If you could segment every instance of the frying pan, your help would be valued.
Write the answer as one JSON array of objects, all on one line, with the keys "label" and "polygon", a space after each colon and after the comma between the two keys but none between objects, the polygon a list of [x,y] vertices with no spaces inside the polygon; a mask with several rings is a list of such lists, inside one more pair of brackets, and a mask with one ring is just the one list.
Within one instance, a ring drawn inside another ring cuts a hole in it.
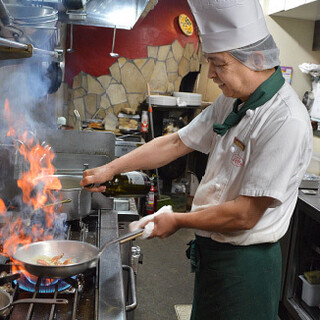
[{"label": "frying pan", "polygon": [[1,289],[0,290],[0,319],[6,319],[6,318],[10,313],[12,306],[17,304],[30,303],[52,304],[67,304],[69,300],[63,299],[54,299],[40,298],[22,299],[16,300],[12,302],[12,299],[10,295],[5,291]]},{"label": "frying pan", "polygon": [[[82,273],[88,269],[95,267],[101,255],[107,247],[117,242],[124,243],[142,235],[144,229],[140,229],[124,235],[106,243],[101,249],[91,244],[78,241],[66,240],[52,240],[36,242],[23,246],[16,250],[13,258],[17,263],[22,265],[29,273],[35,276],[49,278],[67,278]],[[63,258],[62,262],[70,258],[72,263],[64,265],[42,265],[37,263],[37,260],[43,256],[51,258],[63,254]]]}]

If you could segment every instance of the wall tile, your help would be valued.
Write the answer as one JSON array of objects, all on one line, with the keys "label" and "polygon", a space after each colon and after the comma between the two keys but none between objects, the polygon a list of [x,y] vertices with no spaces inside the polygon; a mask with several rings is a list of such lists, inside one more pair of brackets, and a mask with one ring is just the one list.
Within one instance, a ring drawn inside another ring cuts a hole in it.
[{"label": "wall tile", "polygon": [[87,75],[87,74],[83,72],[81,72],[81,85],[87,92],[88,88]]},{"label": "wall tile", "polygon": [[[85,118],[85,110],[84,99],[82,98],[78,98],[73,100],[74,109],[78,110],[81,118],[83,121]],[[73,111],[72,112],[73,114]]]},{"label": "wall tile", "polygon": [[108,89],[107,92],[108,95],[110,99],[110,101],[112,105],[115,105],[126,102],[127,100],[126,92],[125,91],[124,87],[120,84],[111,84]]},{"label": "wall tile", "polygon": [[146,83],[144,78],[142,74],[136,66],[136,65],[132,63],[128,63],[121,69],[121,73],[122,83],[128,93],[144,93],[146,90]]},{"label": "wall tile", "polygon": [[172,50],[174,57],[178,63],[180,61],[184,53],[184,49],[181,45],[178,40],[175,40],[172,44]]},{"label": "wall tile", "polygon": [[175,90],[174,85],[172,82],[168,82],[168,90],[167,88],[168,93],[172,94]]},{"label": "wall tile", "polygon": [[107,95],[106,94],[102,94],[104,95],[101,95],[100,102],[100,107],[106,109],[111,106],[110,100],[109,99]]},{"label": "wall tile", "polygon": [[133,61],[140,70],[148,60],[149,59],[134,59]]},{"label": "wall tile", "polygon": [[107,89],[112,79],[113,78],[109,75],[105,75],[98,77],[98,80],[104,89]]},{"label": "wall tile", "polygon": [[157,59],[160,61],[165,61],[167,58],[169,51],[171,48],[171,46],[169,45],[164,45],[159,47]]},{"label": "wall tile", "polygon": [[179,64],[179,74],[182,78],[183,77],[188,73],[189,73],[190,69],[190,64],[188,60],[184,57],[183,56]]},{"label": "wall tile", "polygon": [[189,60],[190,60],[194,52],[194,44],[192,43],[187,43],[184,49],[184,57]]},{"label": "wall tile", "polygon": [[158,46],[148,46],[147,48],[147,52],[148,58],[155,58],[155,59],[157,58],[158,50]]},{"label": "wall tile", "polygon": [[170,82],[174,82],[178,77],[178,73],[176,72],[172,73],[168,73],[168,81]]},{"label": "wall tile", "polygon": [[154,71],[155,63],[156,62],[152,59],[149,59],[146,64],[145,64],[141,70],[142,73],[146,82],[149,82]]},{"label": "wall tile", "polygon": [[168,58],[166,61],[167,74],[168,73],[177,73],[178,71],[178,64],[174,58]]},{"label": "wall tile", "polygon": [[78,88],[81,86],[81,73],[80,73],[74,77],[73,80],[73,89]]},{"label": "wall tile", "polygon": [[178,92],[179,90],[182,79],[182,78],[180,75],[174,82],[174,91]]},{"label": "wall tile", "polygon": [[84,97],[85,106],[86,110],[86,119],[89,115],[91,117],[96,111],[99,104],[100,100],[96,94],[92,94],[90,93]]},{"label": "wall tile", "polygon": [[105,92],[105,90],[102,86],[100,82],[94,77],[88,74],[87,76],[88,84],[88,93],[98,94],[99,95]]},{"label": "wall tile", "polygon": [[128,100],[128,102],[131,108],[135,111],[136,111],[139,104],[143,102],[145,94],[134,94],[130,93],[132,94],[127,94]]},{"label": "wall tile", "polygon": [[100,108],[102,108],[103,113],[113,112],[117,114],[122,110],[130,108],[135,111],[139,105],[143,102],[146,96],[146,85],[149,81],[152,93],[170,94],[174,91],[179,91],[182,78],[189,72],[199,70],[199,60],[202,56],[202,50],[195,51],[194,43],[189,43],[183,48],[177,39],[171,45],[157,46],[148,46],[147,49],[148,58],[144,58],[131,60],[121,56],[109,69],[110,75],[103,75],[96,78],[83,72],[79,73],[74,79],[73,84],[73,89],[69,89],[69,117],[70,123],[74,121],[73,109],[76,108],[83,119],[90,117]]},{"label": "wall tile", "polygon": [[200,70],[200,66],[199,61],[198,59],[192,58],[190,61],[190,71],[198,71]]},{"label": "wall tile", "polygon": [[79,98],[80,97],[84,97],[82,96],[86,95],[86,90],[85,92],[84,88],[80,87],[81,88],[78,88],[74,90],[73,91],[73,99]]},{"label": "wall tile", "polygon": [[165,62],[156,62],[153,74],[152,75],[150,81],[150,87],[151,91],[162,93],[166,93],[168,85],[168,80],[167,75]]},{"label": "wall tile", "polygon": [[123,57],[120,57],[118,60],[119,67],[122,68],[123,66],[127,61],[127,59]]},{"label": "wall tile", "polygon": [[121,77],[120,68],[118,63],[114,63],[109,69],[111,76],[119,82],[121,82]]}]

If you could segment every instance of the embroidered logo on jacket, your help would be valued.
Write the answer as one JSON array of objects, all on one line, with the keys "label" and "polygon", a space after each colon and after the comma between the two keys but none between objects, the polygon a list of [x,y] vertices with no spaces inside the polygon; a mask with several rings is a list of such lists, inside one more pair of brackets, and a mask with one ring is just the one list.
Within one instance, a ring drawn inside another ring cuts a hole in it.
[{"label": "embroidered logo on jacket", "polygon": [[242,167],[244,164],[244,159],[238,154],[233,154],[231,161],[233,166],[240,167]]}]

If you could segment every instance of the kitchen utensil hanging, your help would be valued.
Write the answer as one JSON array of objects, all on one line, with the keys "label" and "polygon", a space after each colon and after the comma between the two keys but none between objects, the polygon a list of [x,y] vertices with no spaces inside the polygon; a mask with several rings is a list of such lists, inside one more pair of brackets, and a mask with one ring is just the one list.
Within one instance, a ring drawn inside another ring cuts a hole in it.
[{"label": "kitchen utensil hanging", "polygon": [[71,24],[70,27],[70,37],[69,48],[67,50],[68,53],[70,53],[74,52],[73,43],[73,24]]},{"label": "kitchen utensil hanging", "polygon": [[110,52],[110,56],[114,58],[120,57],[119,56],[119,54],[114,52],[115,39],[116,35],[116,24],[114,27],[113,38],[112,47],[112,51]]}]

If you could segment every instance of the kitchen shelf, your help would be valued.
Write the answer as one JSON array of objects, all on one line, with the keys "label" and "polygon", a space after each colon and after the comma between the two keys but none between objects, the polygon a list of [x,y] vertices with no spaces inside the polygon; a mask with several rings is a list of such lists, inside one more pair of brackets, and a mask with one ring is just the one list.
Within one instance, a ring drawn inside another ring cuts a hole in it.
[{"label": "kitchen shelf", "polygon": [[200,106],[168,106],[156,105],[151,106],[156,109],[158,109],[164,111],[182,110],[184,111],[186,110],[199,109],[202,107]]}]

